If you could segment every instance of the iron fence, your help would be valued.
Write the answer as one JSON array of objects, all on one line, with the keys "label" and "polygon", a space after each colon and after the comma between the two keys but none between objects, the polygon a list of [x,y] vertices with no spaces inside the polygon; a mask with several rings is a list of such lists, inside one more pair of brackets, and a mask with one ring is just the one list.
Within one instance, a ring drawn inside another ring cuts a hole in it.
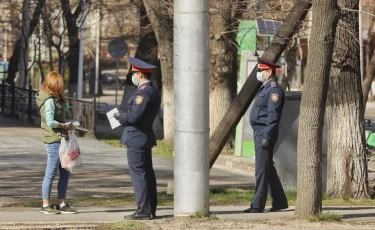
[{"label": "iron fence", "polygon": [[[1,85],[1,92],[0,96],[1,106],[1,112],[5,114],[9,115],[13,117],[17,114],[20,118],[26,115],[27,121],[39,123],[40,121],[40,111],[36,103],[35,97],[38,92],[33,90],[31,86],[27,89],[20,88],[11,86],[3,82]],[[72,120],[79,121],[81,126],[78,128],[88,133],[85,135],[95,135],[95,118],[96,104],[95,97],[92,101],[78,100],[77,100],[75,95],[74,98],[67,98],[69,102],[69,110],[66,114],[66,120]]]}]

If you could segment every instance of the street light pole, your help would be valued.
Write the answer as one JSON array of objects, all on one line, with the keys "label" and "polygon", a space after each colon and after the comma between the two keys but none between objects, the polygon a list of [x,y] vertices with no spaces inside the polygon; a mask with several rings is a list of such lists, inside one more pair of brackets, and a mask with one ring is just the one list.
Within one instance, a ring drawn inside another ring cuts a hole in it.
[{"label": "street light pole", "polygon": [[99,64],[100,46],[100,9],[100,1],[98,1],[98,16],[97,14],[98,21],[96,27],[96,36],[97,36],[96,41],[96,45],[95,62],[95,96],[99,95],[98,94],[99,76]]},{"label": "street light pole", "polygon": [[175,107],[174,111],[175,117],[174,164],[174,216],[184,216],[192,214],[198,211],[209,212],[209,158],[208,154],[209,148],[209,38],[209,7],[208,0],[174,0],[174,7],[174,89],[175,95],[174,99]]},{"label": "street light pole", "polygon": [[8,37],[8,26],[6,26],[3,31],[4,33],[4,51],[3,58],[4,56],[4,61],[7,62],[7,54],[8,50],[7,52]]},{"label": "street light pole", "polygon": [[84,33],[85,11],[85,0],[82,0],[82,6],[81,4],[82,10],[80,33],[80,40],[79,59],[78,77],[78,81],[77,98],[78,100],[82,100],[83,73],[83,63],[84,45]]}]

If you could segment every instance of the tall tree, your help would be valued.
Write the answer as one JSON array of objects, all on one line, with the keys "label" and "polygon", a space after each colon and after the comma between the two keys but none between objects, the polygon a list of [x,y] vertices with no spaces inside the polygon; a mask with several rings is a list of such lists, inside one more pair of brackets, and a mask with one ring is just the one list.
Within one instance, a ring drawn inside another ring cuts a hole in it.
[{"label": "tall tree", "polygon": [[365,198],[369,197],[368,191],[367,168],[364,128],[363,129],[364,112],[362,98],[361,76],[360,69],[360,52],[358,42],[359,38],[358,21],[359,0],[337,0],[341,9],[341,13],[336,32],[333,57],[332,62],[327,102],[327,111],[329,128],[328,133],[329,139],[328,144],[327,177],[327,195],[333,198],[342,198],[346,196],[356,198]]},{"label": "tall tree", "polygon": [[[375,45],[375,37],[373,28],[375,23],[375,17],[370,15],[368,21],[369,25],[367,29],[368,31],[367,42],[367,46],[362,47],[364,50],[364,58],[366,65],[363,67],[365,68],[364,75],[364,79],[362,84],[363,88],[363,102],[365,110],[368,99],[369,93],[371,89],[373,79],[375,75],[375,51],[374,53]],[[372,14],[375,10],[375,5],[371,5],[369,3],[366,8],[367,12]],[[366,2],[362,2],[363,5]]]},{"label": "tall tree", "polygon": [[[21,37],[16,41],[13,53],[9,61],[9,65],[8,74],[6,81],[6,82],[11,85],[15,85],[14,80],[18,71],[18,65],[20,61],[20,60],[21,38]],[[33,33],[36,27],[39,23],[41,14],[44,6],[45,4],[45,0],[38,0],[31,20],[30,22],[29,33],[26,35],[28,40],[29,39]]]},{"label": "tall tree", "polygon": [[[210,138],[210,167],[212,167],[228,140],[233,130],[247,110],[261,85],[256,79],[256,68],[254,68],[228,110],[218,126]],[[263,57],[275,62],[277,61],[289,42],[290,40],[299,29],[301,23],[304,19],[311,5],[311,1],[298,1],[294,7],[290,11],[280,29],[272,40],[270,46],[264,51]]]},{"label": "tall tree", "polygon": [[324,121],[324,117],[332,56],[336,26],[339,18],[337,0],[313,0],[313,21],[307,66],[307,75],[304,84],[300,108],[298,140],[297,167],[297,199],[295,215],[305,217],[312,215],[316,215],[321,211],[322,203],[322,170],[321,166],[322,152],[322,133]]},{"label": "tall tree", "polygon": [[73,93],[72,90],[76,87],[71,87],[78,84],[79,55],[80,41],[78,36],[79,32],[79,26],[77,21],[80,15],[85,18],[85,15],[81,15],[82,11],[82,7],[83,0],[80,0],[78,5],[74,11],[73,11],[69,0],[60,0],[61,5],[63,10],[63,16],[64,16],[68,33],[69,45],[69,51],[67,57],[68,64],[69,68],[69,94],[71,97]]},{"label": "tall tree", "polygon": [[246,5],[243,0],[236,1],[230,0],[211,0],[210,27],[210,99],[210,134],[212,134],[224,116],[237,92],[237,50],[237,46],[235,42],[239,21]]},{"label": "tall tree", "polygon": [[143,0],[144,5],[149,19],[155,33],[158,44],[158,50],[160,58],[162,77],[163,90],[162,95],[162,99],[164,119],[163,123],[164,129],[164,140],[172,143],[174,134],[174,104],[173,75],[173,22],[172,18],[173,16],[170,10],[172,9],[172,1],[170,0],[163,1]]}]

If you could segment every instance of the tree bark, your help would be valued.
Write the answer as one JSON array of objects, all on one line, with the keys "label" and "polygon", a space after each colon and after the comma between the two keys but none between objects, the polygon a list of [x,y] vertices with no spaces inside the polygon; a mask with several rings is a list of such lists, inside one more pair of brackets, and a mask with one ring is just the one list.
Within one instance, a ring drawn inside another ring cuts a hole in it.
[{"label": "tree bark", "polygon": [[365,78],[362,84],[363,86],[363,104],[365,110],[368,99],[369,93],[371,89],[373,78],[375,74],[375,52],[373,52],[367,69],[366,68],[366,73]]},{"label": "tree bark", "polygon": [[236,72],[232,72],[233,68],[233,61],[234,55],[237,55],[237,49],[235,49],[231,43],[232,34],[234,29],[232,28],[231,5],[231,0],[211,0],[211,6],[212,8],[210,18],[210,87],[209,96],[210,112],[210,134],[211,136],[227,111],[233,99],[231,89],[233,88],[231,84],[236,83]]},{"label": "tree bark", "polygon": [[[370,20],[368,30],[367,45],[368,46],[364,45],[364,59],[366,62],[364,74],[364,79],[362,83],[363,95],[363,100],[364,110],[366,110],[366,106],[371,88],[373,79],[373,77],[375,74],[375,63],[374,40],[373,31],[372,29],[374,25],[375,21],[375,17],[370,16]],[[371,7],[370,10],[374,10],[374,7]]]},{"label": "tree bark", "polygon": [[[327,111],[329,126],[328,140],[329,148],[327,155],[328,159],[327,180],[327,195],[332,198],[342,198],[346,196],[354,198],[369,198],[367,174],[367,163],[365,151],[365,137],[363,125],[364,113],[362,98],[361,76],[360,69],[360,52],[357,42],[359,38],[358,34],[358,20],[359,0],[338,0],[338,4],[342,8],[341,17],[337,26],[329,86],[327,105]],[[351,9],[351,11],[345,10],[346,9]]]},{"label": "tree bark", "polygon": [[[256,79],[256,67],[253,70],[228,110],[212,135],[210,139],[210,166],[211,168],[230,137],[232,131],[235,127],[250,105],[260,87],[260,83]],[[286,21],[282,25],[280,31],[276,34],[269,47],[264,51],[263,57],[275,62],[276,62],[295,33],[298,32],[298,28],[300,21],[304,19],[307,13],[307,11],[311,6],[311,2],[307,1],[299,1],[291,10],[287,17]]]},{"label": "tree bark", "polygon": [[297,199],[295,215],[305,217],[319,214],[322,207],[322,171],[321,167],[322,151],[322,134],[329,78],[336,27],[339,15],[338,12],[337,0],[313,0],[313,26],[311,32],[311,36],[307,67],[307,73],[302,94],[300,109],[298,140],[297,167]]},{"label": "tree bark", "polygon": [[166,5],[167,1],[144,0],[143,2],[148,15],[148,17],[154,30],[158,43],[158,49],[160,58],[162,77],[163,90],[162,94],[163,114],[164,137],[164,141],[169,142],[173,142],[174,136],[174,110],[173,69],[173,20],[166,11],[169,7]]},{"label": "tree bark", "polygon": [[67,56],[67,60],[69,68],[69,96],[72,96],[74,92],[70,92],[70,87],[78,83],[79,56],[80,42],[78,35],[78,31],[79,27],[77,25],[77,21],[79,16],[82,12],[81,4],[82,6],[82,1],[80,1],[79,5],[76,9],[74,13],[71,12],[71,8],[68,0],[60,0],[61,5],[63,10],[63,13],[67,27],[69,43],[69,51]]},{"label": "tree bark", "polygon": [[[19,69],[18,68],[19,62],[20,60],[21,38],[20,38],[16,41],[13,53],[9,61],[8,75],[6,81],[10,85],[14,86],[15,84],[14,80]],[[29,39],[33,33],[36,27],[39,23],[40,18],[43,8],[45,4],[45,0],[38,0],[37,4],[30,22],[29,32],[27,36],[27,39]]]}]

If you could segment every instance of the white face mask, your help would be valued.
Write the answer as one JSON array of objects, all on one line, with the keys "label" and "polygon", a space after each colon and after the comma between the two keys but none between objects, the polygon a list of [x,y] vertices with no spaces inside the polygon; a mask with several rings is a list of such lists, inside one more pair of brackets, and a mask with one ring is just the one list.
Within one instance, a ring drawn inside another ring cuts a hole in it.
[{"label": "white face mask", "polygon": [[263,74],[261,72],[257,72],[257,80],[261,82],[262,83],[266,82],[265,81],[263,77]]},{"label": "white face mask", "polygon": [[132,77],[132,83],[136,86],[140,85],[139,84],[135,79],[135,74],[133,74]]}]

